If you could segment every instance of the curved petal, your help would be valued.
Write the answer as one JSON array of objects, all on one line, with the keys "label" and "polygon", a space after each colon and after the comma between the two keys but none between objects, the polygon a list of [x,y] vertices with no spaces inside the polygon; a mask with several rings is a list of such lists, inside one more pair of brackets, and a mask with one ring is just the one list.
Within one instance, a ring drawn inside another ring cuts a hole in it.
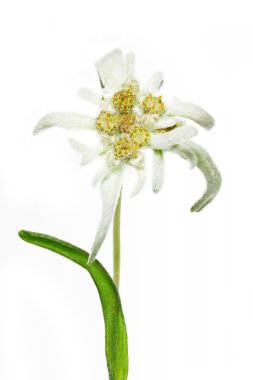
[{"label": "curved petal", "polygon": [[197,135],[198,133],[197,129],[195,127],[184,125],[186,126],[178,127],[170,131],[163,133],[151,133],[150,142],[150,146],[154,149],[160,149],[164,150],[170,148],[171,146],[179,144]]},{"label": "curved petal", "polygon": [[102,89],[103,88],[111,89],[119,87],[122,83],[126,81],[126,67],[123,54],[120,49],[115,49],[103,57],[98,61],[95,64],[100,80]]},{"label": "curved petal", "polygon": [[135,54],[132,52],[128,52],[126,55],[125,59],[126,61],[126,73],[127,79],[132,79],[134,78],[135,66]]},{"label": "curved petal", "polygon": [[85,165],[89,163],[99,156],[101,153],[103,149],[101,146],[88,146],[83,144],[76,140],[72,138],[70,138],[69,141],[70,144],[74,149],[82,154],[82,156],[80,161],[80,165]]},{"label": "curved petal", "polygon": [[197,144],[191,141],[187,141],[187,145],[190,149],[197,157],[197,166],[203,174],[206,180],[206,189],[202,196],[191,208],[191,212],[199,212],[208,204],[213,200],[219,191],[221,184],[222,180],[221,175],[218,169],[210,156],[207,151]]},{"label": "curved petal", "polygon": [[78,95],[83,99],[98,106],[102,105],[101,104],[101,96],[92,90],[88,88],[84,87],[79,90]]},{"label": "curved petal", "polygon": [[111,223],[118,200],[120,195],[122,184],[123,171],[123,167],[120,169],[115,170],[101,182],[101,194],[103,206],[102,216],[97,232],[91,251],[88,263],[90,264],[94,261],[101,246],[105,238]]},{"label": "curved petal", "polygon": [[171,151],[176,153],[180,155],[183,158],[188,160],[190,164],[190,169],[193,169],[197,164],[197,157],[193,151],[185,144],[181,144],[179,145],[173,146],[171,149]]},{"label": "curved petal", "polygon": [[133,197],[137,196],[142,190],[144,188],[146,181],[146,172],[144,168],[139,168],[141,169],[136,169],[137,176],[137,180],[133,190],[130,196]]},{"label": "curved petal", "polygon": [[152,180],[152,188],[154,193],[158,193],[161,189],[163,184],[164,176],[164,155],[162,150],[153,150],[153,161]]},{"label": "curved petal", "polygon": [[95,127],[95,119],[91,117],[76,113],[51,113],[43,117],[38,123],[34,129],[33,134],[37,134],[49,128],[57,126],[60,127],[71,130],[75,130],[94,129]]},{"label": "curved petal", "polygon": [[158,71],[153,74],[149,80],[145,88],[146,93],[147,92],[156,93],[161,87],[164,81],[163,78],[163,73]]},{"label": "curved petal", "polygon": [[178,118],[174,117],[165,116],[160,118],[159,118],[157,122],[155,124],[155,129],[156,129],[170,128],[175,126],[181,121]]},{"label": "curved petal", "polygon": [[192,103],[188,102],[184,102],[179,100],[176,100],[169,104],[167,108],[168,114],[172,116],[179,116],[190,119],[194,121],[201,126],[207,129],[209,129],[213,127],[215,122],[212,116],[208,113],[201,107]]}]

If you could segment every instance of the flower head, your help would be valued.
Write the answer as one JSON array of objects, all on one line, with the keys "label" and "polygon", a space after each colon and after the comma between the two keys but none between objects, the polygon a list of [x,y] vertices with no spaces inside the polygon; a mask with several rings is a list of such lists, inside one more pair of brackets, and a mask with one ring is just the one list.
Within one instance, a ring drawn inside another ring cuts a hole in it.
[{"label": "flower head", "polygon": [[134,77],[134,53],[129,53],[124,57],[122,51],[117,49],[102,57],[96,64],[102,90],[101,95],[84,88],[79,91],[81,97],[96,104],[99,108],[96,118],[73,113],[55,113],[47,115],[39,121],[34,131],[35,134],[50,127],[58,126],[72,130],[92,129],[97,132],[100,142],[99,146],[88,147],[70,138],[70,144],[82,154],[81,164],[85,165],[100,155],[105,157],[104,167],[94,176],[93,184],[100,184],[103,206],[102,216],[91,252],[90,263],[94,260],[103,242],[112,220],[116,205],[121,193],[123,173],[127,165],[136,168],[138,179],[132,195],[137,195],[142,189],[145,183],[145,149],[153,149],[153,173],[152,186],[155,193],[159,192],[163,184],[164,166],[164,152],[172,151],[190,162],[191,168],[196,166],[202,171],[207,183],[206,190],[200,199],[192,206],[191,211],[200,211],[213,200],[219,190],[221,183],[221,176],[216,166],[208,153],[191,139],[197,135],[198,131],[195,126],[189,125],[191,121],[206,129],[212,128],[215,120],[201,107],[191,103],[175,100],[169,103],[159,93],[163,80],[163,75],[159,72],[154,73],[144,91]]}]

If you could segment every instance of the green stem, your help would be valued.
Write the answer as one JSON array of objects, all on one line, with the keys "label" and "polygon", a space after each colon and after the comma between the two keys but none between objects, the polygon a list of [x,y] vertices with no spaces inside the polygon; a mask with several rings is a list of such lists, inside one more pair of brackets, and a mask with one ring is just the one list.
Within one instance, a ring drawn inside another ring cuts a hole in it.
[{"label": "green stem", "polygon": [[121,191],[115,211],[113,225],[113,276],[114,282],[117,288],[118,289],[119,289],[120,277],[120,227],[121,204],[121,199],[122,193]]}]

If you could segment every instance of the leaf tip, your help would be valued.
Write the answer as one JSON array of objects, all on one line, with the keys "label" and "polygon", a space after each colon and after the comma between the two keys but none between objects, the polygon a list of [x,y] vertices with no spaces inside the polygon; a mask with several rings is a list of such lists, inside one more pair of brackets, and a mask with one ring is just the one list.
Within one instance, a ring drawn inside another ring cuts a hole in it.
[{"label": "leaf tip", "polygon": [[18,231],[18,234],[21,239],[23,239],[23,237],[26,231],[25,230],[22,230]]},{"label": "leaf tip", "polygon": [[26,230],[21,230],[17,232],[19,233],[18,234],[21,239],[27,242],[29,242],[29,236],[31,236],[31,232],[30,232]]}]

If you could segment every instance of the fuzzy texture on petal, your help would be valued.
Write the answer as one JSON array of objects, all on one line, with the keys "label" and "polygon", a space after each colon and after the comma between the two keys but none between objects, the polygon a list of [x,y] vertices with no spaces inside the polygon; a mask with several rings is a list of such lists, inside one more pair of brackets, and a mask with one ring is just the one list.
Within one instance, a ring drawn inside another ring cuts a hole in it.
[{"label": "fuzzy texture on petal", "polygon": [[70,144],[74,149],[82,154],[80,162],[80,165],[86,165],[92,161],[100,155],[103,149],[101,146],[88,146],[83,144],[76,140],[72,138],[70,138],[69,141]]},{"label": "fuzzy texture on petal", "polygon": [[95,129],[95,119],[91,117],[76,113],[52,113],[45,116],[39,121],[32,133],[37,134],[47,129],[55,126],[60,127],[71,130],[76,130],[76,131],[88,129]]},{"label": "fuzzy texture on petal", "polygon": [[193,169],[197,164],[198,159],[194,152],[185,144],[181,144],[179,145],[173,146],[171,149],[171,151],[176,153],[180,155],[183,158],[189,161],[190,167],[190,169]]},{"label": "fuzzy texture on petal", "polygon": [[209,129],[213,127],[215,123],[215,122],[212,116],[208,113],[201,107],[192,103],[188,102],[184,102],[179,100],[176,100],[169,104],[167,108],[167,113],[172,116],[179,116],[190,119],[194,121],[201,126],[207,129]]},{"label": "fuzzy texture on petal", "polygon": [[170,131],[162,133],[151,133],[150,142],[150,146],[154,149],[160,149],[165,150],[170,148],[171,146],[179,144],[197,135],[198,133],[197,129],[195,127],[184,125],[186,126],[178,127]]},{"label": "fuzzy texture on petal", "polygon": [[93,178],[92,182],[92,186],[95,186],[108,177],[115,169],[115,168],[110,167],[106,164],[96,172]]},{"label": "fuzzy texture on petal", "polygon": [[135,54],[132,52],[128,52],[130,53],[127,53],[125,58],[126,62],[126,75],[128,80],[130,80],[134,78],[135,70]]},{"label": "fuzzy texture on petal", "polygon": [[98,61],[95,64],[100,80],[102,88],[112,89],[116,88],[122,85],[126,80],[126,67],[123,54],[120,49],[115,49],[103,57]]},{"label": "fuzzy texture on petal", "polygon": [[191,212],[199,212],[213,200],[219,191],[221,184],[222,180],[221,175],[218,169],[210,156],[205,149],[200,146],[194,142],[188,140],[187,144],[188,148],[196,155],[197,159],[197,166],[203,174],[206,180],[206,189],[202,196],[191,208]]},{"label": "fuzzy texture on petal", "polygon": [[145,185],[146,181],[146,172],[144,168],[139,168],[141,169],[136,169],[137,179],[136,183],[130,196],[133,197],[137,196],[143,189]]},{"label": "fuzzy texture on petal", "polygon": [[146,92],[156,93],[161,87],[164,81],[163,77],[163,73],[161,72],[155,72],[151,77],[148,82],[145,88]]},{"label": "fuzzy texture on petal", "polygon": [[102,212],[102,216],[97,232],[91,251],[88,263],[90,264],[94,261],[101,246],[105,238],[113,218],[114,212],[120,195],[122,184],[123,170],[122,166],[121,169],[117,169],[113,171],[110,175],[103,180],[100,185],[103,208]]},{"label": "fuzzy texture on petal", "polygon": [[153,159],[152,178],[152,189],[154,193],[158,193],[161,189],[163,184],[164,178],[164,155],[162,150],[153,150]]},{"label": "fuzzy texture on petal", "polygon": [[92,90],[84,87],[79,90],[78,95],[83,99],[89,102],[99,106],[101,105],[101,96]]}]

